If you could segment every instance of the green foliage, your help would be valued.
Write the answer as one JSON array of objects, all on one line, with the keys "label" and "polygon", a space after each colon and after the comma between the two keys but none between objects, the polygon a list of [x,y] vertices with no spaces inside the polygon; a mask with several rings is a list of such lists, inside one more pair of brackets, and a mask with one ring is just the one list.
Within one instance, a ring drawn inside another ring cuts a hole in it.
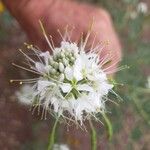
[{"label": "green foliage", "polygon": [[135,140],[139,140],[142,134],[140,129],[137,127],[136,127],[132,130],[131,135],[132,139]]}]

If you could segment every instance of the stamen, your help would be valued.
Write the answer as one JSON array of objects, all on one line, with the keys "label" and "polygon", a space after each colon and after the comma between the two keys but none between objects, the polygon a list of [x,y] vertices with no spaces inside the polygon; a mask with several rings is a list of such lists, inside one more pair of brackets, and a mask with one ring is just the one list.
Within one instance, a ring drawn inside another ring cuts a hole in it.
[{"label": "stamen", "polygon": [[125,66],[127,65],[123,66],[122,66],[118,68],[116,68],[110,71],[107,71],[104,73],[108,74],[112,74],[116,72],[120,71],[124,69],[129,69],[129,66]]},{"label": "stamen", "polygon": [[96,37],[97,37],[97,33],[95,33],[92,44],[90,50],[91,51],[92,51],[94,46]]},{"label": "stamen", "polygon": [[111,63],[111,66],[107,67],[108,68],[103,69],[104,72],[110,69],[119,63],[118,62],[117,60],[116,63],[115,61],[112,65]]},{"label": "stamen", "polygon": [[54,50],[48,38],[45,30],[43,25],[41,21],[39,19],[39,23],[42,30],[44,36],[51,50],[54,51]]},{"label": "stamen", "polygon": [[29,60],[33,63],[35,64],[35,61],[32,59],[27,55],[20,49],[18,50]]},{"label": "stamen", "polygon": [[57,29],[57,31],[61,37],[64,42],[65,40],[65,39],[59,29]]},{"label": "stamen", "polygon": [[24,67],[16,64],[14,63],[11,64],[21,69],[31,72],[36,74],[41,75],[40,73],[30,69]]},{"label": "stamen", "polygon": [[90,36],[92,28],[93,28],[94,21],[94,17],[93,16],[91,24],[89,24],[89,29],[86,36],[85,40],[81,49],[82,52],[84,50],[86,45],[87,45],[87,42]]},{"label": "stamen", "polygon": [[68,23],[65,28],[65,32],[63,38],[64,36],[64,41],[65,41],[69,40],[68,35]]},{"label": "stamen", "polygon": [[50,34],[50,39],[53,49],[55,49],[54,42],[52,36]]}]

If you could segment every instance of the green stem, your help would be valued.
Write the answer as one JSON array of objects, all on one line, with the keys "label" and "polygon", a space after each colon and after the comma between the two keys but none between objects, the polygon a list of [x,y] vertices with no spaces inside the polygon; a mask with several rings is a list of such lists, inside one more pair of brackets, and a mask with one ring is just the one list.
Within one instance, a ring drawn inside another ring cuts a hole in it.
[{"label": "green stem", "polygon": [[150,122],[149,117],[145,111],[143,110],[142,106],[139,101],[139,100],[135,94],[133,96],[133,101],[137,108],[139,112],[144,119],[148,124],[149,126],[150,124]]},{"label": "green stem", "polygon": [[55,121],[54,125],[52,129],[52,133],[51,131],[49,140],[48,149],[46,150],[52,150],[54,144],[55,136],[56,129],[58,122],[58,117]]},{"label": "green stem", "polygon": [[113,131],[112,125],[109,119],[105,113],[102,114],[104,119],[107,126],[109,138],[110,141],[112,139]]},{"label": "green stem", "polygon": [[149,94],[150,93],[150,89],[148,88],[140,87],[128,85],[125,85],[125,86],[130,88],[131,89],[135,89],[139,92],[137,93],[144,93],[142,92]]},{"label": "green stem", "polygon": [[91,129],[91,150],[96,150],[97,148],[97,138],[96,131],[91,120],[89,120],[89,122]]}]

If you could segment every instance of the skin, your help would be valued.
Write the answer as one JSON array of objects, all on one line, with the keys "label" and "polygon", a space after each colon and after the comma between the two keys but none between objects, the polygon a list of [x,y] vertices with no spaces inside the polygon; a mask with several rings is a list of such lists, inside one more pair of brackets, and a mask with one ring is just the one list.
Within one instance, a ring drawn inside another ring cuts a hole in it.
[{"label": "skin", "polygon": [[58,28],[62,32],[67,25],[75,28],[72,33],[72,41],[79,41],[82,31],[84,36],[89,29],[89,25],[94,17],[94,24],[92,30],[90,39],[88,43],[90,45],[96,32],[97,35],[95,44],[101,41],[104,42],[109,40],[109,45],[107,45],[103,51],[103,55],[107,54],[110,49],[115,57],[112,61],[118,61],[121,57],[121,47],[116,33],[113,27],[111,19],[109,13],[105,10],[101,8],[90,5],[83,3],[79,3],[75,1],[71,0],[42,0],[41,4],[38,0],[13,0],[13,3],[9,0],[2,0],[11,13],[18,21],[27,34],[29,38],[32,43],[37,45],[41,48],[46,49],[48,44],[46,44],[39,25],[39,19],[41,20],[48,35],[52,35],[55,45],[59,45],[61,40],[60,36],[57,31]]},{"label": "skin", "polygon": [[[88,4],[82,3],[77,2],[72,0],[41,0],[43,1],[35,0],[12,0],[14,1],[8,0],[3,0],[3,2],[6,6],[10,12],[18,21],[24,30],[27,34],[31,42],[32,43],[37,45],[44,50],[48,48],[41,31],[39,24],[39,18],[43,24],[48,35],[52,35],[55,45],[59,45],[61,40],[60,36],[57,31],[58,28],[62,33],[64,29],[67,25],[76,27],[75,28],[72,33],[71,39],[74,41],[79,41],[82,31],[84,36],[89,29],[89,25],[92,21],[92,18],[94,18],[94,23],[88,45],[92,45],[91,44],[96,32],[95,44],[100,41],[104,42],[109,40],[109,44],[105,46],[104,50],[102,51],[101,55],[104,56],[111,51],[113,58],[111,64],[118,62],[121,58],[121,47],[116,33],[113,26],[111,18],[108,12],[102,8],[96,7]],[[89,149],[90,145],[89,144],[90,142],[87,143],[88,136],[82,133],[78,130],[77,132],[74,128],[67,132],[66,137],[67,141],[73,139],[78,142],[75,144],[71,143],[75,149]],[[113,65],[115,66],[110,69],[114,69],[117,65]],[[72,138],[67,138],[70,137]]]}]

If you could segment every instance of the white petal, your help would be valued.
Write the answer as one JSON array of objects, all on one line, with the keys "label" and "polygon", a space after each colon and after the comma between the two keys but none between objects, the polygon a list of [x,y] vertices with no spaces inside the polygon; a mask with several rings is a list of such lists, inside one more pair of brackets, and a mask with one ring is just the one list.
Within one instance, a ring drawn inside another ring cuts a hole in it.
[{"label": "white petal", "polygon": [[65,75],[67,79],[71,81],[73,78],[73,72],[72,68],[68,67],[66,67],[65,71]]},{"label": "white petal", "polygon": [[109,93],[107,92],[111,91],[109,90],[113,88],[113,85],[106,83],[108,82],[102,82],[104,83],[100,83],[99,86],[99,92],[101,95],[105,95]]},{"label": "white petal", "polygon": [[52,98],[49,98],[51,102],[51,104],[52,104],[54,108],[54,112],[58,112],[59,108],[60,104],[59,106],[59,102],[58,98],[54,97],[50,97]]},{"label": "white petal", "polygon": [[82,80],[83,79],[83,75],[82,74],[79,70],[75,70],[74,73],[74,78],[78,81]]},{"label": "white petal", "polygon": [[79,81],[83,79],[82,70],[83,66],[81,65],[83,65],[81,59],[80,58],[75,61],[74,69],[74,73],[73,73],[76,80]]},{"label": "white petal", "polygon": [[72,88],[71,85],[67,83],[62,83],[64,84],[60,85],[61,88],[64,93],[66,93],[70,92]]},{"label": "white petal", "polygon": [[40,54],[40,56],[44,58],[45,64],[48,65],[48,61],[51,56],[50,55],[49,51],[47,51]]},{"label": "white petal", "polygon": [[42,91],[47,87],[51,85],[55,85],[55,84],[49,81],[38,81],[38,91],[41,92]]},{"label": "white petal", "polygon": [[43,73],[45,72],[45,67],[44,69],[45,66],[41,63],[37,62],[36,61],[35,66],[38,71],[38,72]]},{"label": "white petal", "polygon": [[78,86],[77,84],[77,89],[80,91],[87,91],[92,92],[93,90],[93,88],[86,84],[79,84]]},{"label": "white petal", "polygon": [[34,97],[35,92],[33,88],[34,87],[32,87],[28,85],[24,85],[20,90],[21,91],[17,91],[16,94],[17,98],[18,98],[20,103],[27,105],[33,104],[32,103],[32,101],[35,96]]},{"label": "white petal", "polygon": [[81,59],[80,57],[76,59],[74,68],[76,69],[74,70],[78,70],[81,71],[83,67],[81,66],[83,66],[82,57]]}]

